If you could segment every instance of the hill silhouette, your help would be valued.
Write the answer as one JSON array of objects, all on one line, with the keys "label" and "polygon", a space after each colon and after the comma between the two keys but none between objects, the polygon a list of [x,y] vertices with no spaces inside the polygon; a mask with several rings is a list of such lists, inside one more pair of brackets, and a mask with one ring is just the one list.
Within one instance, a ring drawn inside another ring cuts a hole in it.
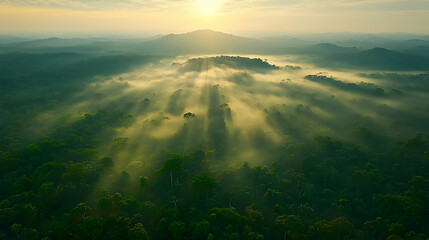
[{"label": "hill silhouette", "polygon": [[[64,53],[101,54],[112,53],[125,55],[130,54],[166,56],[189,55],[205,55],[209,54],[224,55],[256,54],[261,55],[273,55],[294,54],[303,56],[313,64],[331,68],[346,68],[392,70],[404,71],[411,70],[422,70],[427,71],[429,67],[429,57],[428,48],[429,41],[423,38],[413,38],[406,40],[391,41],[383,44],[384,39],[377,35],[359,36],[360,40],[370,38],[370,43],[377,43],[368,47],[346,47],[337,45],[332,42],[326,42],[314,44],[309,39],[311,35],[306,38],[300,39],[296,37],[267,38],[263,40],[254,39],[210,30],[199,30],[182,34],[171,34],[149,38],[129,39],[99,38],[56,38],[58,37],[11,43],[0,43],[0,53],[14,52],[37,53]],[[313,41],[332,39],[336,34],[328,34],[314,37]],[[353,39],[351,35],[346,34],[348,39]]]},{"label": "hill silhouette", "polygon": [[397,70],[429,70],[429,58],[425,57],[393,51],[383,48],[374,48],[369,50],[363,51],[349,56],[339,57],[338,60],[347,62],[354,65],[364,67],[376,69]]},{"label": "hill silhouette", "polygon": [[318,43],[320,44],[313,45],[309,47],[301,48],[300,53],[312,54],[323,55],[334,55],[339,54],[354,53],[359,52],[359,49],[358,49],[354,47],[342,47],[332,43]]},{"label": "hill silhouette", "polygon": [[429,70],[429,59],[428,57],[394,51],[384,48],[378,47],[361,51],[356,48],[340,47],[334,44],[326,43],[311,46],[298,53],[308,55],[312,62],[318,65],[329,67],[333,67],[360,68],[384,70],[396,70],[400,71],[409,70],[422,70],[424,71]]},{"label": "hill silhouette", "polygon": [[237,36],[230,34],[223,33],[210,30],[200,30],[183,34],[170,34],[154,40],[142,43],[136,46],[136,50],[146,53],[166,55],[187,54],[216,54],[239,53],[252,53],[263,52],[263,50],[267,48],[265,43],[259,40]]}]

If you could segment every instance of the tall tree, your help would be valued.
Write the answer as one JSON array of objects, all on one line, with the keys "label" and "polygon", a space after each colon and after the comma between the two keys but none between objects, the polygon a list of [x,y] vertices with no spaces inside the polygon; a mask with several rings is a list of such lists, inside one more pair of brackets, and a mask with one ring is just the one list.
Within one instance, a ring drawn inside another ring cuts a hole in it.
[{"label": "tall tree", "polygon": [[170,158],[166,159],[161,169],[162,172],[169,172],[170,174],[171,189],[173,189],[173,173],[178,174],[184,171],[183,164],[184,166],[184,160],[182,156],[178,154],[173,153]]}]

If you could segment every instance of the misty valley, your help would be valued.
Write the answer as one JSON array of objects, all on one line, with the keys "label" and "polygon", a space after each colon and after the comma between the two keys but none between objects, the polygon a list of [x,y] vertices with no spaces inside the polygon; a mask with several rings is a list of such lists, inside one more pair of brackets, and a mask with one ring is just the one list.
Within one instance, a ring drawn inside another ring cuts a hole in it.
[{"label": "misty valley", "polygon": [[429,233],[429,39],[411,40],[404,36],[384,36],[383,40],[366,36],[301,36],[301,40],[293,38],[252,39],[206,30],[182,34],[172,34],[152,39],[60,39],[19,39],[0,36],[0,239],[247,239],[251,240],[268,239],[428,239]]}]

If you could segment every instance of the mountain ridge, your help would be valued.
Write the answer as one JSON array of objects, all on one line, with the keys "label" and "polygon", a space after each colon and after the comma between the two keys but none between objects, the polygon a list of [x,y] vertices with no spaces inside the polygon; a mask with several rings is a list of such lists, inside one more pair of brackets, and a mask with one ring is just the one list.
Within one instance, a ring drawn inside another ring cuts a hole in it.
[{"label": "mountain ridge", "polygon": [[240,53],[249,53],[262,52],[261,50],[267,50],[266,43],[260,40],[238,36],[231,34],[220,32],[204,29],[181,34],[169,34],[159,38],[142,43],[136,46],[141,51],[145,53],[169,55],[180,54],[217,54]]}]

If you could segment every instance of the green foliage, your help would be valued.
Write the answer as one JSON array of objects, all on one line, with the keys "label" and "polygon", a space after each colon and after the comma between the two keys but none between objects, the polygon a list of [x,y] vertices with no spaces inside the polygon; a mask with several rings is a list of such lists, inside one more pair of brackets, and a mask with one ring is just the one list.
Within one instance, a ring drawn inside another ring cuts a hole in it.
[{"label": "green foliage", "polygon": [[139,180],[140,186],[143,190],[144,189],[146,185],[149,180],[149,178],[145,176],[140,176]]},{"label": "green foliage", "polygon": [[193,240],[208,239],[210,235],[210,223],[206,220],[204,220],[200,222],[196,224],[196,225],[192,232],[191,239]]},{"label": "green foliage", "polygon": [[[146,176],[140,176],[138,186],[146,190],[132,196],[122,190],[133,184],[133,173],[117,169],[114,159],[107,157],[72,162],[52,161],[27,162],[33,171],[23,171],[30,175],[8,175],[14,178],[6,199],[0,203],[0,224],[7,234],[18,239],[37,239],[44,237],[67,239],[70,233],[80,239],[149,239],[149,234],[154,239],[241,239],[275,239],[287,237],[287,239],[357,239],[363,237],[367,239],[424,239],[427,234],[426,230],[428,209],[424,206],[428,197],[428,179],[424,176],[416,175],[404,182],[391,178],[397,174],[390,166],[402,160],[402,156],[410,157],[409,151],[418,151],[412,159],[421,159],[408,166],[408,172],[413,171],[421,173],[422,163],[427,145],[418,136],[402,143],[398,151],[393,153],[391,163],[386,165],[375,161],[378,155],[368,159],[349,161],[350,156],[367,156],[373,154],[363,149],[356,149],[353,145],[326,137],[317,137],[314,142],[314,148],[308,152],[308,148],[289,148],[284,154],[293,154],[300,161],[294,170],[280,164],[274,164],[272,168],[256,166],[252,167],[246,163],[238,168],[217,173],[209,173],[204,170],[206,155],[201,149],[190,154],[170,154],[160,167],[159,175],[155,175],[150,182]],[[96,184],[100,176],[116,176],[117,191],[124,194],[104,192],[90,186]],[[46,144],[54,147],[53,142],[43,142],[24,148],[24,158],[35,159],[46,150]],[[166,176],[174,181],[174,189],[169,191],[163,180]],[[90,193],[94,196],[92,201],[86,198]],[[360,209],[367,209],[364,215]],[[37,149],[29,154],[29,149]]]},{"label": "green foliage", "polygon": [[171,239],[177,240],[184,239],[185,239],[185,234],[187,230],[186,224],[184,222],[178,221],[174,221],[176,222],[172,222],[169,226],[169,229],[171,237]]},{"label": "green foliage", "polygon": [[161,169],[161,171],[166,172],[180,173],[181,172],[185,169],[183,169],[184,160],[182,156],[178,154],[171,154],[171,157],[166,159]]},{"label": "green foliage", "polygon": [[128,235],[128,239],[131,240],[149,240],[149,238],[146,230],[142,224],[140,223],[136,223],[133,228],[129,229]]},{"label": "green foliage", "polygon": [[213,177],[206,173],[198,173],[200,174],[194,176],[191,182],[191,186],[199,192],[208,194],[218,186],[218,181]]},{"label": "green foliage", "polygon": [[205,71],[215,67],[225,67],[237,69],[250,69],[254,71],[263,71],[276,70],[280,69],[278,66],[272,65],[265,61],[259,58],[251,58],[235,56],[216,56],[218,57],[196,58],[189,59],[186,63],[182,64],[180,69],[185,72],[190,71]]},{"label": "green foliage", "polygon": [[[276,134],[273,138],[271,133],[258,129],[248,132],[234,131],[231,110],[234,106],[223,93],[224,83],[209,83],[200,97],[207,105],[207,115],[196,116],[191,111],[184,114],[184,107],[178,103],[187,90],[180,90],[171,95],[166,111],[170,114],[144,123],[140,133],[128,136],[123,132],[133,132],[134,127],[121,132],[135,120],[131,115],[113,109],[123,109],[123,105],[111,102],[107,110],[92,111],[76,119],[56,119],[63,126],[32,136],[31,121],[54,107],[62,107],[61,103],[71,101],[71,97],[83,90],[95,75],[117,73],[133,64],[145,61],[146,57],[117,55],[88,57],[66,53],[55,56],[31,54],[0,56],[0,85],[0,197],[0,239],[150,239],[255,239],[428,239],[429,211],[427,206],[429,195],[429,143],[424,126],[422,133],[405,140],[395,126],[393,131],[387,133],[377,129],[390,124],[384,120],[373,122],[346,107],[347,103],[318,93],[305,94],[282,83],[279,89],[303,102],[270,106],[264,112],[266,121]],[[181,66],[182,71],[203,71],[215,66],[251,70],[235,72],[226,78],[232,86],[244,88],[258,83],[252,71],[263,72],[279,68],[260,59],[222,56],[190,60]],[[313,83],[372,98],[382,98],[389,102],[393,94],[386,88],[367,83],[350,83],[319,74],[305,77]],[[425,116],[407,116],[408,111],[392,113],[387,107],[377,106],[385,118],[395,119],[407,126],[418,120],[419,124],[428,125]],[[177,130],[173,137],[160,140],[149,136],[158,131],[170,118],[179,119],[183,128]],[[129,108],[146,110],[156,105],[159,98],[155,93],[149,97],[144,96]],[[367,76],[371,78],[391,78],[396,82],[414,77],[379,73]],[[423,84],[414,81],[410,89],[424,88]],[[427,76],[423,75],[417,78],[426,82]],[[417,115],[427,110],[422,106]],[[356,108],[372,104],[363,103]],[[138,159],[131,164],[128,159]],[[358,97],[354,101],[363,101]]]},{"label": "green foliage", "polygon": [[194,118],[196,115],[193,113],[190,112],[186,113],[182,116],[186,119]]}]

